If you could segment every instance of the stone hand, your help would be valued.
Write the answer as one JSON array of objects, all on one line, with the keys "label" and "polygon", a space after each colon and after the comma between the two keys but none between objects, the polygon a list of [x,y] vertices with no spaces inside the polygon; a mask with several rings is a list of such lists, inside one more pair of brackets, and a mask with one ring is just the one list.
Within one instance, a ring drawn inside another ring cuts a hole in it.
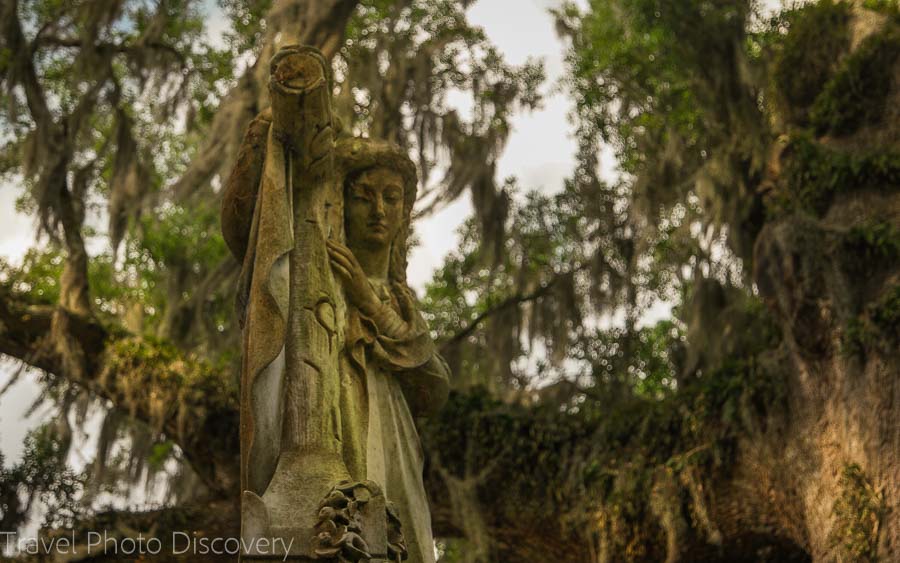
[{"label": "stone hand", "polygon": [[326,240],[326,245],[332,268],[342,280],[347,296],[351,303],[357,306],[364,312],[370,312],[376,309],[381,304],[368,280],[367,275],[350,249],[343,244],[330,240]]}]

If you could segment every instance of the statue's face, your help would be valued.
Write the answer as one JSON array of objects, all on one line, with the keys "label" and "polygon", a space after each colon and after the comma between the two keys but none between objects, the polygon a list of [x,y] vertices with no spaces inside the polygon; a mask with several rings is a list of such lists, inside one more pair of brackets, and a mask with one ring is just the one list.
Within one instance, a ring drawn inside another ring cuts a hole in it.
[{"label": "statue's face", "polygon": [[349,187],[345,203],[345,222],[347,241],[350,248],[366,248],[375,249],[390,245],[402,224],[404,197],[402,176],[394,170],[383,167],[377,167],[361,173]]}]

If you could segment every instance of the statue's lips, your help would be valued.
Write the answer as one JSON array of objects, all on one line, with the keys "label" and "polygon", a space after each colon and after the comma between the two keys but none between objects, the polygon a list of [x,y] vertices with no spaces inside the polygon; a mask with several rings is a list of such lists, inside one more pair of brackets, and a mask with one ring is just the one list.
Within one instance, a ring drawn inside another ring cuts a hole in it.
[{"label": "statue's lips", "polygon": [[383,234],[387,232],[387,225],[383,223],[370,223],[368,226],[371,231],[377,233]]}]

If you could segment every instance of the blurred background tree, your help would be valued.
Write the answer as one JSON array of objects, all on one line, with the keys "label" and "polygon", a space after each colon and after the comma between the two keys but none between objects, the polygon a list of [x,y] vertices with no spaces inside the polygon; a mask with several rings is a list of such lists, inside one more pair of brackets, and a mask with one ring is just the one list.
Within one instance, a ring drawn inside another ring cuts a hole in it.
[{"label": "blurred background tree", "polygon": [[[226,253],[218,227],[219,188],[232,165],[247,122],[266,107],[267,61],[283,33],[319,47],[334,62],[336,106],[345,129],[400,143],[418,163],[423,216],[466,194],[476,213],[462,228],[460,248],[450,254],[421,297],[430,323],[455,376],[453,397],[441,415],[422,424],[427,480],[442,561],[862,561],[900,558],[900,459],[898,363],[900,218],[900,9],[895,1],[816,2],[769,12],[753,1],[598,0],[554,9],[557,31],[568,43],[565,91],[572,100],[578,164],[556,195],[528,192],[495,176],[513,114],[538,106],[544,74],[539,62],[512,67],[466,15],[469,1],[221,0],[231,24],[224,46],[208,43],[202,2],[187,0],[7,0],[0,9],[1,174],[25,188],[18,206],[38,220],[40,240],[20,264],[0,270],[0,354],[39,371],[44,400],[55,405],[55,417],[29,436],[22,462],[0,468],[0,529],[23,527],[41,505],[42,529],[101,526],[122,531],[192,528],[211,535],[237,531],[237,332],[231,308],[238,265]],[[101,411],[97,451],[82,475],[65,466],[76,428]],[[160,509],[109,504],[140,484],[161,484],[166,494]],[[616,177],[600,177],[600,145],[614,148]],[[470,116],[459,115],[447,98],[460,91],[472,101]],[[108,238],[110,251],[88,257],[86,239]]]}]

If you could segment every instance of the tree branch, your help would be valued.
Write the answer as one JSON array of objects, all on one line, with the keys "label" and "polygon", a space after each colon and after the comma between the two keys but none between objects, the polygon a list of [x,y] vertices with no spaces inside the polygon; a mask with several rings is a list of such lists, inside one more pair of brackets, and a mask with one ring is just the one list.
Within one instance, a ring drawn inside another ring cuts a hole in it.
[{"label": "tree branch", "polygon": [[177,443],[195,472],[214,493],[236,492],[238,473],[238,417],[236,391],[226,376],[215,372],[207,365],[164,345],[140,339],[120,329],[109,329],[94,318],[75,314],[62,308],[32,303],[29,297],[13,293],[8,287],[0,286],[0,353],[62,378],[122,407],[135,418],[146,423]]},{"label": "tree branch", "polygon": [[18,13],[18,0],[8,0],[1,5],[0,12],[0,19],[5,23],[2,27],[7,49],[12,55],[12,60],[9,64],[14,70],[15,81],[22,85],[31,114],[38,126],[48,126],[53,120],[31,56],[32,52],[23,33]]},{"label": "tree branch", "polygon": [[440,348],[444,350],[458,343],[473,334],[482,323],[493,316],[511,308],[517,307],[525,303],[535,301],[548,294],[558,282],[564,278],[589,268],[589,264],[585,263],[567,272],[556,274],[548,281],[529,293],[518,293],[505,299],[476,316],[469,324],[440,344]]},{"label": "tree branch", "polygon": [[[106,42],[96,42],[89,47],[93,50],[110,53],[132,55],[144,49],[151,49],[165,52],[174,56],[183,67],[187,62],[186,56],[173,46],[158,40],[144,40],[140,38],[133,44],[125,44]],[[39,34],[32,43],[33,50],[46,46],[66,48],[75,48],[80,49],[84,47],[84,41],[76,37],[66,37],[54,35]]]}]

